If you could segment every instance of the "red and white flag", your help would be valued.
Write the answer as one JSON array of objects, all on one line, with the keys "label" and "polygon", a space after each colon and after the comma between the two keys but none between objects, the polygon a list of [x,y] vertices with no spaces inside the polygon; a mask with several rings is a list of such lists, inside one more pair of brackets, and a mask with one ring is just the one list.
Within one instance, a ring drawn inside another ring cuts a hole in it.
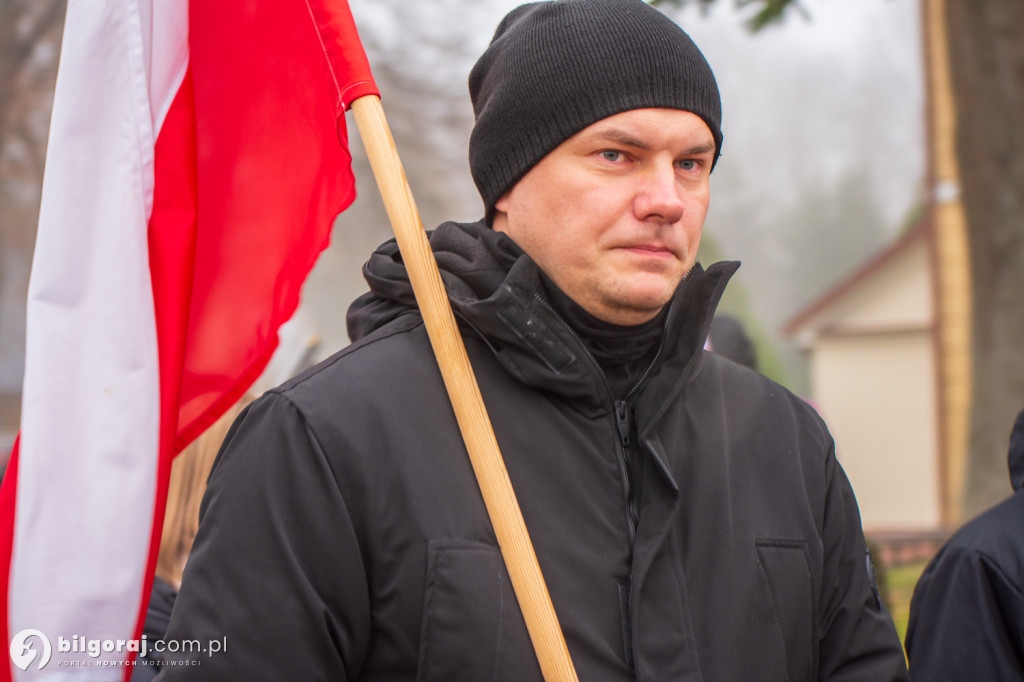
[{"label": "red and white flag", "polygon": [[[68,7],[50,133],[37,241],[29,289],[26,367],[21,432],[0,496],[0,630],[11,647],[11,666],[0,666],[0,679],[121,679],[127,671],[115,665],[130,656],[115,643],[139,638],[159,542],[171,458],[238,399],[263,370],[276,346],[278,327],[295,312],[302,283],[328,241],[333,218],[355,198],[343,111],[354,98],[377,93],[345,0],[160,0],[72,0]],[[115,644],[97,655],[61,650],[76,636]],[[88,667],[56,666],[77,659]],[[53,660],[40,669],[49,645]]]}]

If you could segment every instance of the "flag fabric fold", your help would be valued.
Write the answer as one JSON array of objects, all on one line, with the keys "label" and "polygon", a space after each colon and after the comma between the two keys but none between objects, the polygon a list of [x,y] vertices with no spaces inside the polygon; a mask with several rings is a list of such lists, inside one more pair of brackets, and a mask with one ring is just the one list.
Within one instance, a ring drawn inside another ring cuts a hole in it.
[{"label": "flag fabric fold", "polygon": [[[159,2],[152,0],[71,1],[68,8],[48,148],[38,235],[29,290],[26,364],[21,434],[0,495],[0,599],[7,617],[0,621],[7,642],[29,628],[47,636],[54,658],[40,670],[41,655],[0,669],[0,679],[120,679],[130,670],[115,665],[131,656],[126,651],[64,652],[57,643],[77,637],[114,642],[139,638],[159,541],[170,460],[242,395],[265,367],[277,344],[277,330],[297,308],[302,283],[329,239],[333,218],[355,198],[343,112],[353,98],[377,92],[345,1],[299,0],[275,3]],[[55,669],[63,660],[89,664]]]}]

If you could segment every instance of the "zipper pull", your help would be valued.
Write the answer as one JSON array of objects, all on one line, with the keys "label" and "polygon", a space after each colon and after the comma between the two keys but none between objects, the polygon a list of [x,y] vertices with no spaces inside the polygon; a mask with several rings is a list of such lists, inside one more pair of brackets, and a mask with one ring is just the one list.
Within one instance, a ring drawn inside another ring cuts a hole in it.
[{"label": "zipper pull", "polygon": [[617,430],[620,443],[624,448],[628,448],[630,444],[631,418],[629,404],[623,400],[619,400],[614,403]]}]

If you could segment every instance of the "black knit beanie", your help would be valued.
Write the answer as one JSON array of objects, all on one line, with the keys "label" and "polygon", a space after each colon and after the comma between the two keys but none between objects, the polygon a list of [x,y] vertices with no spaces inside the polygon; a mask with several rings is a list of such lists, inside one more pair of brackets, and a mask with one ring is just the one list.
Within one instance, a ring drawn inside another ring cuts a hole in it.
[{"label": "black knit beanie", "polygon": [[500,23],[490,45],[471,70],[469,88],[476,118],[469,145],[470,170],[486,207],[486,221],[490,225],[496,201],[552,149],[587,126],[618,113],[639,108],[664,108],[685,110],[700,116],[710,129],[716,142],[715,163],[722,149],[721,102],[714,75],[699,49],[677,24],[641,0],[557,0],[523,5],[511,11]]}]

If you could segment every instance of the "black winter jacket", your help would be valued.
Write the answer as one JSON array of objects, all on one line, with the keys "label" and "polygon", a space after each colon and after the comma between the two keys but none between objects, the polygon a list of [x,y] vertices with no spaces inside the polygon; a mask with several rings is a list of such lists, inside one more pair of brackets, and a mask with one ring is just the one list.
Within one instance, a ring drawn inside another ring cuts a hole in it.
[{"label": "black winter jacket", "polygon": [[1013,495],[970,521],[955,533],[928,565],[916,585],[911,603],[906,643],[909,661],[915,682],[955,682],[961,680],[1024,681],[1024,410],[1017,416],[1011,436],[1008,458]]},{"label": "black winter jacket", "polygon": [[[511,478],[581,681],[664,680],[719,682],[907,679],[901,645],[868,577],[865,546],[854,495],[835,457],[831,437],[813,409],[772,381],[702,350],[711,315],[735,263],[694,270],[670,302],[661,352],[624,402],[614,402],[601,369],[546,301],[535,264],[508,238],[481,226],[446,223],[431,238]],[[169,680],[540,680],[540,673],[396,248],[389,242],[376,252],[364,269],[372,291],[353,305],[349,320],[355,344],[257,401],[237,420],[211,474],[200,526],[167,638],[227,640],[226,652],[200,657],[200,665],[165,672]]]}]

